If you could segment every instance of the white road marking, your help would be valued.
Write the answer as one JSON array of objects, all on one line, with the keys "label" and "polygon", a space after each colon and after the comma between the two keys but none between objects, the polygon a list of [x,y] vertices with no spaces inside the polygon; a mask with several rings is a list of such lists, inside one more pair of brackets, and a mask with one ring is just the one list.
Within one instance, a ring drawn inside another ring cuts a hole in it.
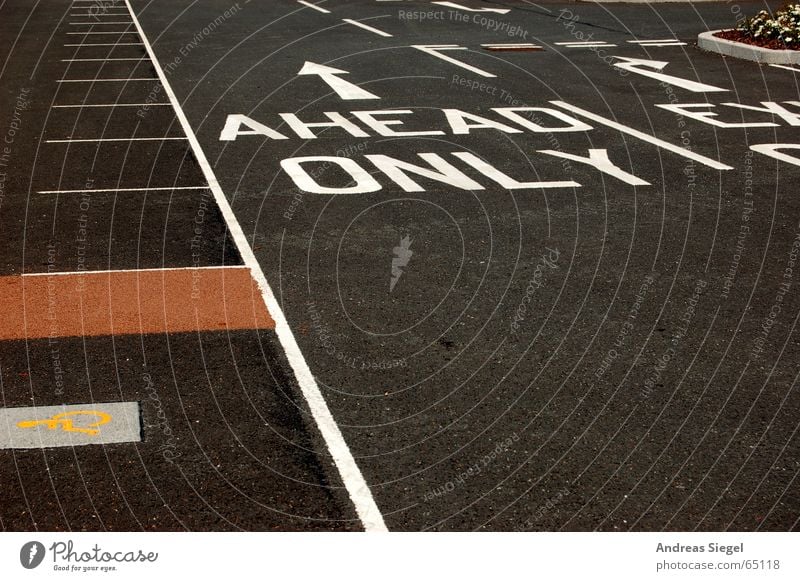
[{"label": "white road marking", "polygon": [[734,168],[712,159],[682,148],[673,144],[616,122],[570,104],[563,101],[549,101],[553,104],[574,113],[618,131],[632,136],[657,146],[686,158],[696,161],[714,169],[723,170],[732,170]]},{"label": "white road marking", "polygon": [[363,525],[366,531],[388,531],[382,515],[362,474],[330,411],[315,379],[294,337],[293,333],[254,253],[185,115],[173,90],[128,0],[124,0],[166,93],[173,105],[177,117],[189,141],[202,170],[244,263],[250,270],[262,293],[262,297],[275,325],[275,332],[285,352],[310,411],[325,442]]},{"label": "white road marking", "polygon": [[599,41],[595,42],[578,42],[574,43],[564,42],[555,43],[556,45],[561,46],[567,48],[592,48],[611,47],[615,47],[618,45],[604,42],[605,41]]},{"label": "white road marking", "polygon": [[356,26],[374,33],[384,37],[392,37],[392,35],[390,34],[370,26],[358,21],[350,19],[342,19],[343,21]]},{"label": "white road marking", "polygon": [[346,74],[350,72],[307,61],[296,75],[317,75],[335,91],[339,97],[345,100],[380,99],[380,97],[363,89],[357,85],[340,78],[335,75]]},{"label": "white road marking", "polygon": [[330,11],[321,7],[311,3],[304,0],[297,0],[298,2],[299,3],[315,10],[319,11],[319,12],[328,14],[331,12]]},{"label": "white road marking", "polygon": [[132,21],[107,22],[94,22],[88,21],[86,22],[69,22],[68,25],[87,25],[91,26],[102,25],[106,25],[133,24]]},{"label": "white road marking", "polygon": [[119,188],[89,189],[56,190],[42,191],[38,191],[39,194],[57,194],[80,193],[100,193],[123,192],[158,191],[198,190],[209,189],[209,186],[173,186],[168,187],[141,187]]},{"label": "white road marking", "polygon": [[119,35],[130,34],[136,34],[136,32],[131,30],[132,31],[92,31],[70,32],[65,33],[68,35],[92,35],[90,34],[99,35],[108,35],[115,34]]},{"label": "white road marking", "polygon": [[248,267],[241,265],[220,265],[218,266],[164,267],[158,268],[119,269],[99,270],[84,270],[78,271],[46,272],[25,273],[20,276],[25,277],[29,277],[70,276],[87,274],[100,274],[142,272],[174,271],[179,270],[194,270],[217,269],[236,269],[234,268],[244,269]]},{"label": "white road marking", "polygon": [[142,57],[135,57],[131,58],[81,58],[65,59],[61,59],[61,62],[101,62],[124,61],[143,61],[149,59]]},{"label": "white road marking", "polygon": [[636,44],[640,46],[647,47],[656,47],[679,46],[684,46],[688,44],[677,39],[667,39],[665,40],[633,40],[627,41],[627,43]]},{"label": "white road marking", "polygon": [[452,45],[411,45],[411,48],[414,48],[441,59],[445,61],[485,77],[492,78],[497,76],[477,68],[440,53],[439,51],[454,50],[469,50],[465,47],[450,44]]},{"label": "white road marking", "polygon": [[150,106],[171,106],[171,103],[115,103],[113,104],[77,104],[55,105],[51,106],[54,108],[72,108],[95,107],[130,107],[137,106],[135,107]]},{"label": "white road marking", "polygon": [[795,71],[796,72],[800,72],[800,69],[792,67],[787,65],[775,64],[770,64],[769,66],[783,69]]},{"label": "white road marking", "polygon": [[88,44],[82,43],[80,44],[65,44],[64,47],[83,47],[106,46],[104,47],[113,46],[111,47],[118,46],[143,46],[143,43],[108,43]]},{"label": "white road marking", "polygon": [[431,3],[443,6],[471,12],[490,12],[500,14],[502,15],[510,12],[510,9],[485,8],[472,8],[461,5],[454,2],[446,1],[435,1]]},{"label": "white road marking", "polygon": [[79,143],[112,142],[146,141],[156,141],[179,140],[186,140],[186,137],[133,137],[131,138],[98,138],[94,139],[90,138],[64,139],[60,139],[46,140],[46,143]]},{"label": "white road marking", "polygon": [[481,44],[481,47],[490,50],[495,50],[499,51],[506,50],[510,51],[519,50],[531,50],[542,49],[541,46],[530,43],[507,43],[505,44]]},{"label": "white road marking", "polygon": [[88,16],[86,17],[113,16],[117,17],[120,16],[125,16],[125,13],[113,13],[109,12],[97,13],[98,14],[92,13],[73,13],[75,12],[69,14],[69,16]]},{"label": "white road marking", "polygon": [[156,77],[151,77],[149,78],[131,78],[109,79],[103,79],[99,78],[95,79],[63,79],[55,81],[58,83],[85,82],[117,82],[140,81],[153,81],[159,79]]},{"label": "white road marking", "polygon": [[661,70],[669,64],[668,62],[624,57],[614,55],[612,57],[624,61],[622,62],[613,64],[614,67],[667,83],[676,86],[683,88],[692,92],[727,92],[727,89],[701,83],[657,72]]}]

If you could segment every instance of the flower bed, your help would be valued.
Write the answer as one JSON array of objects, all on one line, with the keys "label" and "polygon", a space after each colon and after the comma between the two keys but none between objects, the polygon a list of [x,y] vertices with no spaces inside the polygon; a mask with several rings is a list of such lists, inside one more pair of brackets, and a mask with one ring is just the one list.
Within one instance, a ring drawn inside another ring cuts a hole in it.
[{"label": "flower bed", "polygon": [[761,11],[753,17],[746,20],[735,29],[720,31],[715,34],[718,38],[776,50],[800,50],[800,4],[789,4],[771,16],[767,11]]}]

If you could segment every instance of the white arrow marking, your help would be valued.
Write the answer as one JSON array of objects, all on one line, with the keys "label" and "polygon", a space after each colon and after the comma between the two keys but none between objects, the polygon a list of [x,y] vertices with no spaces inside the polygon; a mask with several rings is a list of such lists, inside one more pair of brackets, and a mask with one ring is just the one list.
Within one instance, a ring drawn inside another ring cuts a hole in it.
[{"label": "white arrow marking", "polygon": [[[669,64],[668,62],[615,56],[613,58],[625,61],[620,63],[614,63],[614,67],[655,79],[676,86],[686,89],[693,92],[726,92],[729,90],[669,75],[656,72],[661,70]],[[643,69],[637,67],[647,67]]]},{"label": "white arrow marking", "polygon": [[458,45],[411,45],[411,47],[427,53],[460,67],[471,71],[485,77],[496,77],[496,75],[489,73],[478,68],[464,63],[453,58],[439,53],[438,51],[451,50],[469,50],[465,47],[462,47]]},{"label": "white arrow marking", "polygon": [[470,8],[453,2],[445,1],[436,1],[431,3],[443,6],[472,12],[492,12],[500,14],[507,14],[511,9],[480,8]]},{"label": "white arrow marking", "polygon": [[307,61],[297,74],[300,75],[317,75],[331,87],[337,94],[341,98],[345,100],[376,99],[380,99],[380,97],[363,89],[356,85],[336,76],[340,74],[347,74],[349,72]]}]

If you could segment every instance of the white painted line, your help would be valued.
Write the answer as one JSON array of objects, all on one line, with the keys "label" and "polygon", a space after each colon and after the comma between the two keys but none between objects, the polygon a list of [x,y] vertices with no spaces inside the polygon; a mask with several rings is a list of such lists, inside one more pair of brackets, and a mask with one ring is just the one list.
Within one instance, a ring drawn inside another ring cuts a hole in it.
[{"label": "white painted line", "polygon": [[482,8],[472,8],[461,5],[454,2],[446,1],[435,1],[431,3],[443,6],[471,12],[490,12],[499,14],[503,15],[509,13],[510,9]]},{"label": "white painted line", "polygon": [[562,46],[566,48],[592,48],[611,47],[615,47],[618,45],[601,42],[596,43],[587,43],[589,44],[582,43],[578,44],[564,43],[556,43],[557,45]]},{"label": "white painted line", "polygon": [[343,21],[351,24],[374,33],[384,37],[392,37],[393,35],[367,25],[355,20],[349,19],[342,19]]},{"label": "white painted line", "polygon": [[113,104],[78,104],[56,105],[51,106],[54,108],[74,108],[97,107],[127,107],[158,106],[171,106],[171,103],[115,103]]},{"label": "white painted line", "polygon": [[338,96],[344,100],[380,99],[380,97],[363,89],[357,85],[338,77],[337,75],[344,74],[348,74],[350,72],[307,61],[296,75],[317,75],[334,90]]},{"label": "white painted line", "polygon": [[570,104],[563,101],[549,101],[551,103],[595,122],[642,140],[684,157],[698,162],[717,170],[732,170],[734,168],[714,160],[642,132],[603,117]]},{"label": "white painted line", "polygon": [[132,21],[107,22],[92,22],[89,21],[85,22],[69,22],[68,25],[88,25],[92,26],[99,25],[109,25],[128,24],[132,24]]},{"label": "white painted line", "polygon": [[800,72],[800,69],[792,67],[787,65],[775,64],[770,64],[769,66],[783,69],[795,71],[796,72]]},{"label": "white painted line", "polygon": [[632,44],[636,44],[643,47],[657,47],[680,46],[684,46],[688,43],[677,40],[650,41],[643,41],[626,41]]},{"label": "white painted line", "polygon": [[94,444],[99,445],[127,442],[138,442],[142,440],[139,402],[117,402],[103,403],[93,402],[84,404],[51,406],[36,406],[0,409],[0,449],[31,449],[55,447],[68,447]]},{"label": "white painted line", "polygon": [[383,517],[361,472],[331,413],[316,381],[296,341],[284,314],[228,201],[211,167],[147,38],[130,5],[129,0],[125,1],[167,95],[173,104],[176,115],[184,130],[225,221],[242,259],[260,288],[266,306],[275,323],[275,331],[321,435],[325,442],[363,525],[366,531],[387,531]]},{"label": "white painted line", "polygon": [[68,35],[88,35],[93,34],[98,35],[98,34],[102,35],[119,34],[117,35],[130,34],[137,34],[135,30],[129,31],[83,31],[79,32],[75,31],[65,33]]},{"label": "white painted line", "polygon": [[104,46],[108,47],[109,46],[143,46],[143,43],[110,43],[88,44],[83,43],[81,44],[65,44],[64,47],[83,47]]},{"label": "white painted line", "polygon": [[143,187],[121,188],[91,189],[56,190],[44,191],[38,191],[39,194],[57,194],[80,193],[99,193],[122,192],[160,191],[197,190],[209,189],[209,186],[178,186],[174,187]]},{"label": "white painted line", "polygon": [[93,139],[89,138],[67,139],[60,139],[46,140],[46,143],[78,143],[111,142],[149,141],[186,140],[186,137],[133,137],[131,138],[101,138]]},{"label": "white painted line", "polygon": [[145,57],[138,57],[134,58],[81,58],[65,59],[61,59],[61,62],[103,62],[126,61],[140,61],[149,60]]},{"label": "white painted line", "polygon": [[492,78],[497,76],[477,68],[440,53],[439,51],[454,50],[469,50],[465,47],[462,47],[458,45],[411,45],[411,48],[414,48],[441,59],[445,61],[485,77]]},{"label": "white painted line", "polygon": [[320,11],[318,12],[329,14],[330,12],[329,10],[322,8],[321,7],[311,3],[304,0],[297,0],[298,2],[299,3],[315,10]]},{"label": "white painted line", "polygon": [[481,44],[480,47],[538,47],[540,46],[530,43],[502,43],[498,44]]},{"label": "white painted line", "polygon": [[117,269],[101,270],[68,271],[27,273],[20,275],[23,277],[29,277],[70,276],[94,274],[129,273],[134,272],[151,272],[168,271],[187,270],[224,269],[233,269],[237,268],[242,269],[248,268],[244,265],[220,265],[218,266],[164,267],[160,268]]},{"label": "white painted line", "polygon": [[606,41],[570,41],[566,42],[555,42],[554,45],[565,46],[586,46],[600,44],[606,44]]},{"label": "white painted line", "polygon": [[94,83],[95,82],[117,82],[140,81],[156,81],[159,79],[155,77],[151,77],[149,78],[131,78],[109,79],[103,79],[99,78],[95,79],[63,79],[55,81],[58,83],[86,82]]}]

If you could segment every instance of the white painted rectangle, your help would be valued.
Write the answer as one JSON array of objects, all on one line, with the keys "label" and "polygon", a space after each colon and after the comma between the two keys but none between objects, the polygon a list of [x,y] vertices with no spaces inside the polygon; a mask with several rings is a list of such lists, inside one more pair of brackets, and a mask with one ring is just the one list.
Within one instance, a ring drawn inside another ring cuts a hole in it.
[{"label": "white painted rectangle", "polygon": [[99,403],[53,406],[37,406],[13,408],[0,408],[0,449],[27,449],[57,447],[67,447],[96,444],[106,444],[143,441],[140,414],[140,407],[138,402]]}]

